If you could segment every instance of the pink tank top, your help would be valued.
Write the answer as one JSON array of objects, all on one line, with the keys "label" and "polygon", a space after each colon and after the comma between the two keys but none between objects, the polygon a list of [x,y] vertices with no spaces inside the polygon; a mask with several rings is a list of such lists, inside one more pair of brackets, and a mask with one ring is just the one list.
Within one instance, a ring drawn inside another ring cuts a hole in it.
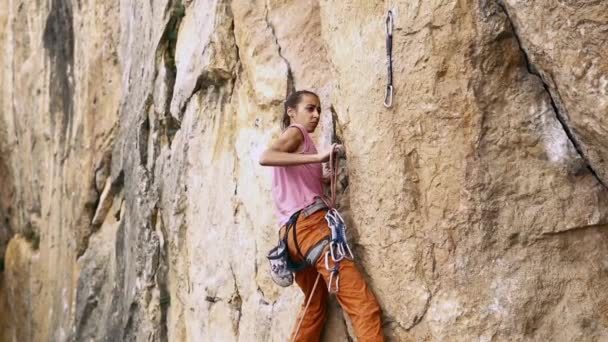
[{"label": "pink tank top", "polygon": [[[277,166],[272,168],[272,192],[277,210],[277,214],[280,227],[286,223],[293,213],[313,203],[317,197],[323,197],[322,178],[322,167],[321,163],[312,163],[293,166]],[[300,130],[304,137],[302,154],[316,154],[317,150],[311,138],[306,130],[302,125],[297,124],[293,124],[288,127],[296,127]]]}]

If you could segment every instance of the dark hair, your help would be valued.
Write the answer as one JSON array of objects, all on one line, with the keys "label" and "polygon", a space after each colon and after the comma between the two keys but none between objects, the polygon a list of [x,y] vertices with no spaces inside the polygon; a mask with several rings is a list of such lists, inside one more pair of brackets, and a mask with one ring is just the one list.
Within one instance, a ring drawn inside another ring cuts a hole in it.
[{"label": "dark hair", "polygon": [[311,91],[305,90],[300,90],[290,94],[286,99],[284,105],[284,112],[282,122],[282,128],[285,129],[290,125],[290,118],[287,112],[289,108],[296,108],[299,103],[301,102],[303,95],[309,95],[314,96],[319,100],[319,96],[315,93]]}]

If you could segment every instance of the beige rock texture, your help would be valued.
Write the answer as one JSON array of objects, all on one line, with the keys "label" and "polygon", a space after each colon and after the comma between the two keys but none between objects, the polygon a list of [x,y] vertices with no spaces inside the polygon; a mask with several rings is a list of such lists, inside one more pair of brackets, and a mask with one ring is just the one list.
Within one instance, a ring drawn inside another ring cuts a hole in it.
[{"label": "beige rock texture", "polygon": [[[275,0],[176,0],[103,2],[90,0],[5,1],[0,6],[0,188],[0,341],[286,341],[304,298],[296,287],[280,288],[269,279],[266,252],[277,242],[277,227],[270,190],[270,170],[256,163],[260,154],[279,134],[284,97],[296,88],[318,91],[323,106],[322,123],[314,136],[320,148],[338,140],[347,147],[338,196],[359,264],[383,307],[384,333],[392,341],[608,341],[608,180],[607,51],[608,3],[602,1],[438,0],[353,1]],[[348,318],[333,298],[322,341],[356,341]],[[392,108],[383,107],[386,80],[385,20],[388,9],[394,12],[393,59],[395,95]]]},{"label": "beige rock texture", "polygon": [[604,59],[608,52],[608,47],[604,42],[607,31],[608,14],[602,1],[549,1],[538,3],[507,0],[501,4],[509,16],[521,46],[527,58],[530,71],[540,76],[550,95],[552,105],[559,119],[563,123],[570,138],[604,185],[608,185],[608,147],[604,141],[608,133],[608,70]]}]

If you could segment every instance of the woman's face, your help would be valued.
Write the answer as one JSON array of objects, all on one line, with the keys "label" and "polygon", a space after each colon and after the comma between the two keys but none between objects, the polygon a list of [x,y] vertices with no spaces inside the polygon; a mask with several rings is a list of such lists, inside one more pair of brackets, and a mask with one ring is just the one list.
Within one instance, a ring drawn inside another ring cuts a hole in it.
[{"label": "woman's face", "polygon": [[321,110],[320,103],[319,99],[315,96],[307,94],[303,94],[301,100],[295,108],[288,108],[288,115],[290,116],[292,125],[295,123],[300,124],[306,128],[308,132],[314,132],[318,124],[320,118]]}]

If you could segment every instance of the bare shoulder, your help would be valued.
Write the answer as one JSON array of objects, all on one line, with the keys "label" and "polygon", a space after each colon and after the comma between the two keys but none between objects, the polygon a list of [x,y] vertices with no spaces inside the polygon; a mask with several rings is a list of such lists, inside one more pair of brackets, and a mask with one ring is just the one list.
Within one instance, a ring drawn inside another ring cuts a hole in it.
[{"label": "bare shoulder", "polygon": [[304,141],[304,137],[301,131],[296,127],[290,127],[282,133],[280,137],[273,143],[271,148],[278,151],[285,152],[296,152],[300,147]]}]

